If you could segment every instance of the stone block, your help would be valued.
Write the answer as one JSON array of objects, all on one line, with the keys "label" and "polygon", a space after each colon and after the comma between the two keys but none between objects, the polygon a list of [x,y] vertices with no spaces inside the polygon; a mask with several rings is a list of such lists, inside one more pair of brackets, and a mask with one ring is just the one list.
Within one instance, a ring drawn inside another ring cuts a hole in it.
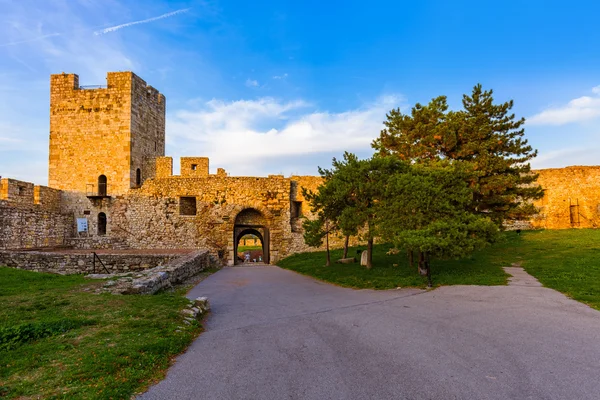
[{"label": "stone block", "polygon": [[350,258],[346,258],[338,259],[336,262],[336,263],[345,264],[355,263],[357,261],[356,258],[352,257]]},{"label": "stone block", "polygon": [[363,266],[367,266],[368,258],[368,254],[367,250],[364,250],[361,255],[361,260],[360,265]]}]

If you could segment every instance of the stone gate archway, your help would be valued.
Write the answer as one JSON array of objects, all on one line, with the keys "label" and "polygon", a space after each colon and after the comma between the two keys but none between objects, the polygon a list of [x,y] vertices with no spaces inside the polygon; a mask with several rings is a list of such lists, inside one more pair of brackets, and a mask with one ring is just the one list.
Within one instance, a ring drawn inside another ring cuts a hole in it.
[{"label": "stone gate archway", "polygon": [[263,255],[263,263],[270,264],[270,249],[269,230],[266,219],[261,212],[253,208],[246,208],[237,215],[235,221],[233,234],[234,246],[234,265],[241,264],[237,256],[238,248],[238,244],[241,237],[247,234],[253,234],[261,239]]}]

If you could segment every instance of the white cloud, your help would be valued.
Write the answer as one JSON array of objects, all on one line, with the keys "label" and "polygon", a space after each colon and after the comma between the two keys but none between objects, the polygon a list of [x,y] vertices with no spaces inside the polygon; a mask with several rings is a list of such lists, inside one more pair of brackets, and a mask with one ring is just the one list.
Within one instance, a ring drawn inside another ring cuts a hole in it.
[{"label": "white cloud", "polygon": [[558,150],[545,151],[532,160],[531,164],[533,169],[554,168],[561,168],[566,166],[581,165],[598,165],[598,154],[600,154],[600,147],[571,147]]},{"label": "white cloud", "polygon": [[259,85],[258,81],[257,80],[253,80],[248,78],[245,83],[246,86],[249,87],[258,87]]},{"label": "white cloud", "polygon": [[[316,155],[336,153],[339,157],[342,151],[370,151],[370,143],[379,133],[387,112],[400,103],[401,98],[397,96],[383,96],[375,102],[353,110],[335,113],[324,111],[301,112],[310,106],[306,101],[283,102],[270,98],[228,102],[213,100],[206,102],[199,110],[180,110],[168,118],[167,135],[175,157],[186,155],[209,156],[212,164],[225,168],[234,175],[246,175],[250,172],[266,174],[287,171],[287,159],[293,158],[298,162]],[[265,160],[281,160],[275,164],[265,165]]]},{"label": "white cloud", "polygon": [[[562,125],[570,123],[576,123],[591,120],[600,117],[600,96],[596,97],[588,96],[583,96],[569,101],[566,106],[550,108],[528,118],[527,120],[529,125]],[[600,86],[592,88],[592,92],[597,95],[600,95]]]},{"label": "white cloud", "polygon": [[272,77],[272,79],[276,80],[280,80],[284,79],[288,77],[288,75],[289,74],[285,73],[282,75],[277,75]]}]

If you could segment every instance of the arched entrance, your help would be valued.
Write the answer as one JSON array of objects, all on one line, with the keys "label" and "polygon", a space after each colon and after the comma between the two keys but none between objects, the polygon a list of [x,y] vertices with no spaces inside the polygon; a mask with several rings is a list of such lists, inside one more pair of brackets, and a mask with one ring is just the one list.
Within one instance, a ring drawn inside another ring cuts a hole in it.
[{"label": "arched entrance", "polygon": [[237,215],[235,222],[233,235],[234,245],[234,265],[241,264],[245,261],[238,259],[238,246],[241,238],[246,235],[254,235],[259,239],[262,246],[262,262],[267,264],[270,263],[269,247],[269,230],[267,226],[266,220],[261,212],[252,208],[246,208]]}]

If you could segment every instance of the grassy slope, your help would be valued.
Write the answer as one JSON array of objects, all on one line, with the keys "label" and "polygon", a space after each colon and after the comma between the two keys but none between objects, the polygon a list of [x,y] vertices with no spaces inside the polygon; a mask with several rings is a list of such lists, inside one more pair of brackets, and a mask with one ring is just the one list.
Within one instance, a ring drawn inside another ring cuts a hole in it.
[{"label": "grassy slope", "polygon": [[[184,325],[180,311],[189,302],[181,294],[165,293],[152,296],[130,296],[96,295],[82,290],[99,283],[87,281],[82,276],[63,276],[43,274],[0,267],[0,398],[111,398],[116,399],[127,398],[163,375],[171,357],[183,351],[202,329],[198,324]],[[48,331],[48,327],[59,327],[73,320],[83,322],[83,326],[67,329]],[[20,335],[12,344],[7,342],[15,332]],[[31,340],[26,339],[41,333],[47,337]],[[181,325],[186,326],[178,333],[174,332]]]},{"label": "grassy slope", "polygon": [[[523,232],[520,236],[513,232],[506,233],[503,241],[476,253],[466,259],[445,261],[436,259],[432,263],[432,276],[435,285],[475,284],[480,285],[501,285],[506,283],[506,274],[502,271],[502,267],[518,262],[531,274],[535,276],[546,286],[560,291],[575,299],[586,303],[600,310],[600,230],[584,230],[536,231]],[[407,286],[423,287],[426,281],[418,275],[415,269],[409,269],[405,254],[390,256],[385,254],[391,245],[384,245],[375,246],[373,270],[367,270],[357,264],[334,264],[330,267],[324,267],[325,256],[323,252],[298,254],[280,261],[277,265],[329,282],[347,287],[385,289]],[[332,254],[332,261],[340,258],[342,254],[341,250],[334,250]],[[355,255],[357,248],[353,248],[348,254]]]}]

